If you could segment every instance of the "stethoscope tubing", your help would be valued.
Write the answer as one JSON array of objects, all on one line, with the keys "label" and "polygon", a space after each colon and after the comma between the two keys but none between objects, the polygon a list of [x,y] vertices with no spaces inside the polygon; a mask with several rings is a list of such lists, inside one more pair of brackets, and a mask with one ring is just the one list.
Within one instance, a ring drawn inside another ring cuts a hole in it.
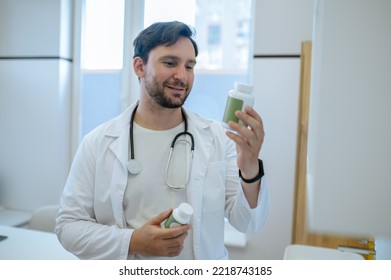
[{"label": "stethoscope tubing", "polygon": [[[190,175],[188,173],[188,179],[185,185],[175,186],[168,183],[167,175],[170,164],[172,153],[176,143],[179,141],[185,141],[191,145],[191,155],[190,153],[191,160],[190,171],[191,169],[192,161],[194,152],[195,144],[194,138],[192,134],[186,130],[188,129],[187,121],[187,117],[185,112],[183,108],[181,108],[183,118],[185,127],[184,131],[177,134],[174,138],[171,144],[168,158],[166,166],[165,178],[166,184],[170,187],[174,189],[182,189],[185,187],[189,180]],[[135,158],[134,147],[134,142],[133,127],[135,114],[137,109],[138,105],[136,105],[131,115],[130,124],[129,134],[130,150],[131,151],[130,158],[127,165],[128,170],[130,174],[136,175],[141,172],[141,166]],[[182,136],[186,136],[186,135],[190,137],[190,141],[186,139],[178,140],[178,138]]]}]

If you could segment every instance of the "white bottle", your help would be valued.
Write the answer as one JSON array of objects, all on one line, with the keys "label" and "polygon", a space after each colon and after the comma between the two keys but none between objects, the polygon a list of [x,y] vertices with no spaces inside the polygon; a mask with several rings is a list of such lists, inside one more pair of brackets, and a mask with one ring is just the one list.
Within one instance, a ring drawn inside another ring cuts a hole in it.
[{"label": "white bottle", "polygon": [[193,214],[193,209],[191,205],[187,203],[181,203],[178,207],[173,210],[172,213],[164,223],[164,227],[166,228],[170,228],[177,227],[183,225],[189,224],[192,216]]},{"label": "white bottle", "polygon": [[242,123],[235,115],[235,111],[244,111],[245,107],[248,106],[252,107],[254,103],[254,96],[251,94],[253,90],[253,86],[242,83],[236,82],[233,90],[229,90],[224,114],[223,119],[223,126],[229,129],[228,122],[231,121]]}]

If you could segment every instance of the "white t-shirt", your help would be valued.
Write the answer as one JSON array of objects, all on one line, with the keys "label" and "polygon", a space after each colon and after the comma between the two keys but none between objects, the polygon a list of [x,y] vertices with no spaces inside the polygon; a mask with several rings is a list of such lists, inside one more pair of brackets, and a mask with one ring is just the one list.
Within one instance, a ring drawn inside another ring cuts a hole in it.
[{"label": "white t-shirt", "polygon": [[[170,130],[160,131],[150,130],[142,127],[135,123],[133,124],[134,156],[141,166],[142,170],[139,174],[135,175],[129,173],[127,186],[124,199],[124,207],[126,220],[129,228],[137,229],[150,219],[158,215],[169,208],[176,208],[181,202],[188,202],[187,197],[186,188],[181,190],[175,190],[168,186],[165,179],[166,173],[168,174],[168,183],[175,186],[186,184],[190,171],[191,166],[190,151],[190,143],[181,140],[189,138],[182,135],[176,142],[172,155],[168,172],[166,172],[166,167],[172,142],[177,134],[184,131],[184,123]],[[189,234],[185,240],[183,252],[179,256],[172,258],[168,257],[166,258],[148,257],[136,254],[135,259],[194,259],[192,230],[189,230]]]}]

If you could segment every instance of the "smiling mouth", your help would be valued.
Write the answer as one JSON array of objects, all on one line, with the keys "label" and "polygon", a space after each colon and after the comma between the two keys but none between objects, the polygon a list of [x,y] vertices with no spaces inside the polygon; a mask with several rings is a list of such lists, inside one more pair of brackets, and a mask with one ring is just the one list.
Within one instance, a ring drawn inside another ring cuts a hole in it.
[{"label": "smiling mouth", "polygon": [[171,90],[171,95],[172,93],[174,97],[181,97],[181,96],[186,94],[187,90],[188,89],[184,86],[180,85],[181,86],[175,85],[166,85],[166,87],[170,92]]},{"label": "smiling mouth", "polygon": [[176,86],[166,85],[166,87],[170,89],[176,91],[183,92],[187,89],[184,87],[180,87]]}]

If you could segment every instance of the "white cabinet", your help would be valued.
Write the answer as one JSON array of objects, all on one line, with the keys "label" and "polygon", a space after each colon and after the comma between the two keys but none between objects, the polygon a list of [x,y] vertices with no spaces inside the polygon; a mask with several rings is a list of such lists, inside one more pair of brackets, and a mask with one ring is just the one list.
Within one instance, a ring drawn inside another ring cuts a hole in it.
[{"label": "white cabinet", "polygon": [[386,0],[364,0],[360,1],[350,0],[318,0],[314,28],[310,112],[309,119],[307,184],[308,182],[310,225],[312,230],[331,233],[355,235],[383,235],[391,237],[391,225],[389,215],[391,211],[391,172],[391,124],[391,69],[391,32],[391,2]]},{"label": "white cabinet", "polygon": [[68,61],[48,60],[0,60],[0,128],[1,132],[0,147],[0,172],[1,182],[0,189],[1,193],[0,202],[5,207],[16,209],[32,211],[39,206],[58,202],[69,169],[70,109],[70,81],[71,65]]},{"label": "white cabinet", "polygon": [[39,1],[17,0],[1,0],[0,5],[0,128],[1,133],[0,144],[0,205],[13,209],[32,211],[41,205],[57,203],[65,182],[69,168],[70,156],[70,131],[71,73],[70,48],[72,44],[70,40],[72,1],[64,0],[43,0]]}]

